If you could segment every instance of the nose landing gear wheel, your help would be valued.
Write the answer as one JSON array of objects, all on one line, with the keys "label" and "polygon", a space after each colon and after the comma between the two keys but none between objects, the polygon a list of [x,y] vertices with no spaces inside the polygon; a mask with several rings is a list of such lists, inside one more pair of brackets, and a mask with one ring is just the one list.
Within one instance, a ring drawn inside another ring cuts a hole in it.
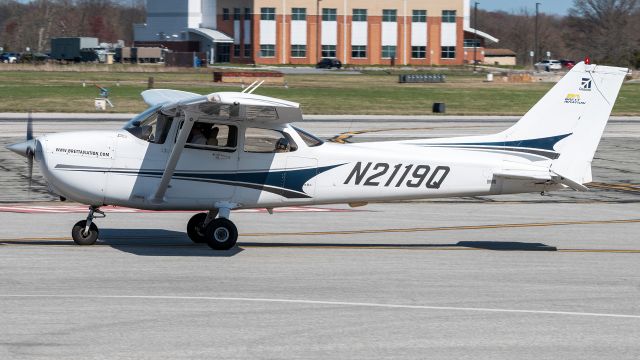
[{"label": "nose landing gear wheel", "polygon": [[207,217],[207,213],[198,213],[192,217],[189,221],[187,225],[187,233],[190,239],[195,243],[206,243],[207,241],[206,229],[204,226],[205,221]]},{"label": "nose landing gear wheel", "polygon": [[219,218],[214,220],[207,226],[206,231],[207,245],[215,250],[228,250],[234,247],[237,241],[238,233],[236,226],[230,220],[223,218]]},{"label": "nose landing gear wheel", "polygon": [[93,223],[90,224],[89,231],[85,232],[87,221],[83,220],[76,223],[72,229],[72,237],[74,241],[77,245],[93,245],[98,238],[99,232],[98,227]]}]

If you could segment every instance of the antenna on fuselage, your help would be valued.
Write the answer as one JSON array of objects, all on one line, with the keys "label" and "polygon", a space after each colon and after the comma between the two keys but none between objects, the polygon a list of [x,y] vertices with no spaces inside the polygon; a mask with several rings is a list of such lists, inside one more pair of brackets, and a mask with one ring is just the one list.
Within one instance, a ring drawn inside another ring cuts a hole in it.
[{"label": "antenna on fuselage", "polygon": [[265,81],[266,80],[263,80],[259,83],[249,91],[248,90],[247,94],[251,94],[262,85]]}]

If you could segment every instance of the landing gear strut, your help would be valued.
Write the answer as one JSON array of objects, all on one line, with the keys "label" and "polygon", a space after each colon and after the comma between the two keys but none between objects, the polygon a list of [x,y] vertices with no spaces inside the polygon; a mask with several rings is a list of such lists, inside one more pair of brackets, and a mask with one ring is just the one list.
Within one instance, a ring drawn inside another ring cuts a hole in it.
[{"label": "landing gear strut", "polygon": [[72,237],[75,243],[79,245],[93,245],[97,241],[99,233],[98,227],[92,222],[96,218],[103,218],[107,216],[96,206],[91,206],[86,220],[83,220],[76,223],[72,229]]},{"label": "landing gear strut", "polygon": [[[236,244],[238,236],[238,231],[235,225],[228,218],[230,213],[229,209],[222,209],[218,210],[212,210],[208,213],[200,213],[193,216],[189,221],[187,225],[187,232],[191,240],[196,243],[205,243],[214,250],[227,250],[233,248]],[[216,218],[219,214],[220,216]]]}]

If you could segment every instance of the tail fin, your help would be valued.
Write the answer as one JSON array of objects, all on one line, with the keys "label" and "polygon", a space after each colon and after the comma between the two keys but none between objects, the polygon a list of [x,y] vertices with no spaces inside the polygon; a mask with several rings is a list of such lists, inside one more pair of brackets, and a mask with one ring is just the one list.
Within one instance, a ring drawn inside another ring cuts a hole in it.
[{"label": "tail fin", "polygon": [[592,181],[591,170],[591,163],[621,87],[628,70],[624,68],[590,65],[580,62],[565,76],[518,122],[503,133],[508,141],[516,141],[524,139],[537,139],[554,142],[553,149],[561,155],[552,162],[551,171],[580,184]]}]

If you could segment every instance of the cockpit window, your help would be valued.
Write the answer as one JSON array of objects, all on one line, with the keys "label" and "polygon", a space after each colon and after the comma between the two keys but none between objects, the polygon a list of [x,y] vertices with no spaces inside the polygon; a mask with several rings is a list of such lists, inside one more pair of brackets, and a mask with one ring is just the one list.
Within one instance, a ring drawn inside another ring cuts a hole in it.
[{"label": "cockpit window", "polygon": [[324,143],[322,140],[311,134],[306,131],[294,126],[291,127],[298,133],[299,137],[300,136],[307,146],[312,147],[320,146]]},{"label": "cockpit window", "polygon": [[244,148],[244,152],[257,153],[278,153],[293,152],[297,150],[297,145],[289,135],[283,132],[275,130],[259,128],[247,128],[245,133]]},{"label": "cockpit window", "polygon": [[209,122],[199,121],[194,124],[187,140],[187,147],[211,150],[231,152],[235,151],[237,144],[237,126]]},{"label": "cockpit window", "polygon": [[159,107],[155,107],[147,110],[137,116],[126,124],[124,128],[133,135],[142,140],[158,144],[163,144],[165,141],[171,126],[173,118],[163,114],[159,111]]}]

